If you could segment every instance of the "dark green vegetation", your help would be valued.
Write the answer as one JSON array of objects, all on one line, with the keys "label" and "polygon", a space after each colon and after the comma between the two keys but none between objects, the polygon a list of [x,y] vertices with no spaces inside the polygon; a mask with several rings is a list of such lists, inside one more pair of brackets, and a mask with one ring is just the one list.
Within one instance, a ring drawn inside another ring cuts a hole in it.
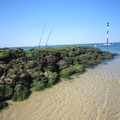
[{"label": "dark green vegetation", "polygon": [[64,78],[68,77],[76,73],[83,73],[84,72],[84,68],[83,65],[79,64],[77,64],[71,67],[67,68],[66,68],[60,71],[60,76]]},{"label": "dark green vegetation", "polygon": [[2,50],[0,52],[0,110],[8,105],[5,101],[11,99],[14,101],[21,101],[29,97],[31,88],[34,90],[38,91],[51,86],[57,82],[61,78],[67,78],[71,75],[75,74],[76,73],[83,73],[85,69],[85,68],[94,66],[106,59],[112,59],[114,55],[108,52],[104,52],[99,49],[90,47],[58,47],[54,48],[47,48],[31,49],[27,51],[25,51],[19,48]]}]

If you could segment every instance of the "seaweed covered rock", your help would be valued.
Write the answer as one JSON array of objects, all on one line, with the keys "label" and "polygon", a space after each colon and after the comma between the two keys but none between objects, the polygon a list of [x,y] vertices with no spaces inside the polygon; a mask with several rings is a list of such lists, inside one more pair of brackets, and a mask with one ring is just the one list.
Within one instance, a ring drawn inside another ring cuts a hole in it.
[{"label": "seaweed covered rock", "polygon": [[17,86],[18,84],[23,85],[29,87],[32,81],[32,80],[31,76],[27,73],[23,73],[19,75],[16,80],[15,83]]},{"label": "seaweed covered rock", "polygon": [[111,54],[111,53],[107,51],[108,52],[103,52],[102,57],[103,60],[108,59],[112,59],[114,55],[115,54]]},{"label": "seaweed covered rock", "polygon": [[4,71],[2,67],[0,65],[0,77],[4,72]]},{"label": "seaweed covered rock", "polygon": [[90,67],[92,67],[96,65],[104,60],[108,59],[112,59],[114,55],[109,52],[101,51],[100,49],[96,48],[83,46],[83,47],[78,46],[78,47],[73,46],[71,47],[64,47],[46,48],[42,48],[26,50],[22,50],[21,48],[9,49],[4,50],[0,51],[0,109],[8,105],[7,104],[4,100],[13,99],[13,101],[21,101],[27,98],[30,94],[30,89],[32,88],[37,91],[41,90],[47,87],[49,87],[55,84],[61,78],[66,78],[76,73],[80,73],[84,72],[85,68]]},{"label": "seaweed covered rock", "polygon": [[68,61],[64,60],[60,60],[58,63],[59,67],[60,70],[66,68],[70,65]]},{"label": "seaweed covered rock", "polygon": [[27,98],[28,98],[28,97],[30,94],[30,90],[26,87],[22,85],[17,85],[14,90],[15,90],[13,97],[12,96],[13,101],[21,101]]},{"label": "seaweed covered rock", "polygon": [[49,79],[47,85],[48,87],[53,85],[54,84],[58,81],[58,73],[54,72],[48,71],[48,77]]},{"label": "seaweed covered rock", "polygon": [[29,61],[26,66],[28,69],[31,69],[36,67],[37,66],[37,62],[35,61]]},{"label": "seaweed covered rock", "polygon": [[4,101],[0,101],[0,110],[3,109],[8,106],[8,103]]},{"label": "seaweed covered rock", "polygon": [[3,61],[7,63],[12,59],[15,59],[19,57],[23,57],[25,55],[24,50],[23,50],[20,48],[17,48],[13,49],[9,49],[5,50],[1,53],[0,54],[0,61]]},{"label": "seaweed covered rock", "polygon": [[39,81],[35,80],[33,83],[34,90],[37,91],[44,89],[46,87],[46,83],[43,81]]},{"label": "seaweed covered rock", "polygon": [[0,101],[3,100],[11,99],[13,94],[13,88],[9,85],[4,84],[0,84]]},{"label": "seaweed covered rock", "polygon": [[32,86],[35,91],[38,91],[43,89],[47,86],[48,80],[45,76],[40,79],[38,79],[34,80]]},{"label": "seaweed covered rock", "polygon": [[50,70],[51,71],[58,71],[58,67],[56,63],[58,62],[58,58],[55,56],[50,55],[45,57],[46,61],[46,68]]},{"label": "seaweed covered rock", "polygon": [[74,61],[74,64],[81,64],[85,66],[86,67],[90,67],[95,65],[99,63],[99,61],[97,61],[97,55],[95,54],[91,54],[87,53],[89,54],[84,54],[76,57]]},{"label": "seaweed covered rock", "polygon": [[71,67],[67,68],[66,68],[62,70],[61,69],[60,76],[60,77],[65,78],[66,78],[76,73],[83,73],[84,71],[84,67],[81,65],[77,64]]},{"label": "seaweed covered rock", "polygon": [[4,52],[0,53],[0,61],[5,61],[3,62],[8,61],[6,60],[10,58],[10,53],[6,51],[7,52]]}]

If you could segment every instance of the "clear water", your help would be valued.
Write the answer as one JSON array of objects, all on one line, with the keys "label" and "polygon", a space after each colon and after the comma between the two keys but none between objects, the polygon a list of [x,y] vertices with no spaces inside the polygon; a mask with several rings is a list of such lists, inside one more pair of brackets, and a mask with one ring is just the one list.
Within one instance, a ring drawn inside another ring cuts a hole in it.
[{"label": "clear water", "polygon": [[[54,85],[53,87],[40,92],[33,92],[30,97],[26,100],[22,102],[15,102],[9,101],[10,105],[8,109],[6,109],[0,113],[0,120],[120,120],[120,47],[120,43],[116,43],[108,47],[110,52],[118,53],[119,55],[117,56],[112,60],[105,61],[101,64],[100,64],[93,69],[88,69],[86,70],[88,71],[83,74],[78,76],[74,76],[74,79],[72,80],[67,81],[63,81],[58,84]],[[87,44],[90,46],[97,47],[103,50],[104,50],[108,49],[104,45],[100,44],[93,44],[91,45]],[[27,49],[29,48],[24,48]]]},{"label": "clear water", "polygon": [[[94,44],[80,44],[66,45],[50,45],[46,47],[56,47],[69,46],[89,46],[97,48],[101,48],[99,49],[106,51],[107,50],[107,46],[102,43],[98,43]],[[112,45],[108,46],[108,51],[115,53],[120,53],[120,43],[112,43]],[[38,46],[34,46],[36,47],[21,47],[22,49],[27,50],[31,49],[32,48],[38,48]],[[46,46],[41,46],[44,47]]]}]

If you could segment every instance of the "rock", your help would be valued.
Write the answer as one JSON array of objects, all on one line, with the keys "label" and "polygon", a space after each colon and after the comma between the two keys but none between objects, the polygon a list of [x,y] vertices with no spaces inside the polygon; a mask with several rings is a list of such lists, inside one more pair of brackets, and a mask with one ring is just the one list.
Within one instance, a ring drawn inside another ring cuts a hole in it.
[{"label": "rock", "polygon": [[48,66],[47,69],[51,71],[55,71],[56,67],[55,69],[55,66]]},{"label": "rock", "polygon": [[5,78],[4,74],[1,78],[1,79],[3,82]]},{"label": "rock", "polygon": [[5,50],[10,48],[5,48],[7,47],[3,48],[0,48],[0,50]]},{"label": "rock", "polygon": [[0,61],[0,64],[5,64],[7,62],[5,61]]},{"label": "rock", "polygon": [[69,57],[74,57],[75,55],[74,51],[70,51],[68,54]]},{"label": "rock", "polygon": [[0,77],[3,73],[3,69],[4,68],[0,67]]},{"label": "rock", "polygon": [[17,75],[12,75],[10,78],[14,80],[18,79],[17,78]]},{"label": "rock", "polygon": [[0,84],[4,84],[5,82],[4,81],[0,79]]},{"label": "rock", "polygon": [[63,69],[69,66],[68,62],[65,60],[60,60],[58,63],[60,69]]},{"label": "rock", "polygon": [[3,75],[0,79],[0,83],[4,83],[5,76]]},{"label": "rock", "polygon": [[14,83],[12,82],[14,81],[10,78],[6,78],[4,79],[5,83],[10,84]]},{"label": "rock", "polygon": [[2,52],[4,53],[0,54],[0,61],[8,61],[10,59],[11,55],[9,52]]},{"label": "rock", "polygon": [[21,79],[24,79],[26,76],[26,74],[22,73],[20,76]]},{"label": "rock", "polygon": [[49,76],[48,72],[44,72],[45,77],[49,77]]},{"label": "rock", "polygon": [[7,70],[9,69],[9,66],[8,65],[4,65],[3,67],[4,73],[8,71]]},{"label": "rock", "polygon": [[19,68],[16,66],[15,68],[15,65],[13,69],[15,73],[18,73],[19,72]]},{"label": "rock", "polygon": [[34,61],[29,61],[26,66],[26,68],[30,68],[29,69],[36,67],[36,62]]},{"label": "rock", "polygon": [[0,55],[0,60],[3,61],[4,59],[4,57],[1,53]]}]

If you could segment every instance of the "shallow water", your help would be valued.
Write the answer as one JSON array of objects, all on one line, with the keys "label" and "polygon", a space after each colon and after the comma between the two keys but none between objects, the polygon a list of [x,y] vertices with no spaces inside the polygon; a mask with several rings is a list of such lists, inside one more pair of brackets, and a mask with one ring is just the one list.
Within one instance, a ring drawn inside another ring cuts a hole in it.
[{"label": "shallow water", "polygon": [[110,61],[106,61],[99,65],[93,69],[88,69],[86,70],[88,71],[81,75],[77,76],[74,77],[73,80],[65,81],[63,81],[57,84],[52,87],[40,92],[35,92],[26,100],[22,102],[16,102],[8,101],[11,105],[0,113],[0,120],[120,120],[120,66],[120,56],[117,56],[116,58]]}]

